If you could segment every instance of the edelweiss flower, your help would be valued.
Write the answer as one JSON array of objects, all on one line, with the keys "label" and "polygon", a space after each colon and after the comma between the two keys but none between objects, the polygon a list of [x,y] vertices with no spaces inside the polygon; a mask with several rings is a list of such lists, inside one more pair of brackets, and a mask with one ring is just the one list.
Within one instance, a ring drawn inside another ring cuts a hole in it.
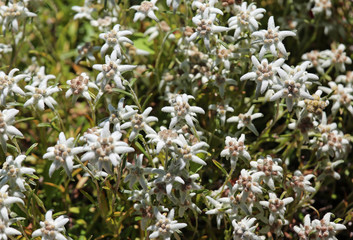
[{"label": "edelweiss flower", "polygon": [[0,43],[0,54],[6,54],[10,52],[12,52],[12,48],[11,44],[6,44]]},{"label": "edelweiss flower", "polygon": [[332,4],[330,0],[310,0],[314,2],[315,2],[315,6],[310,10],[315,14],[316,14],[324,12],[327,18],[331,17],[332,13],[331,7],[332,9]]},{"label": "edelweiss flower", "polygon": [[210,16],[215,17],[217,13],[218,14],[223,15],[223,11],[215,7],[215,4],[219,1],[215,0],[209,0],[205,1],[201,0],[195,0],[192,2],[192,6],[193,8],[196,7],[197,9],[197,15],[195,16],[200,16],[205,19],[206,18],[207,18]]},{"label": "edelweiss flower", "polygon": [[307,192],[312,192],[310,193],[317,191],[311,185],[310,179],[314,178],[316,176],[312,174],[308,174],[304,176],[299,170],[296,170],[289,184],[296,193]]},{"label": "edelweiss flower", "polygon": [[20,110],[12,109],[6,109],[2,111],[0,111],[0,140],[1,146],[4,152],[6,153],[7,149],[7,147],[6,143],[9,137],[10,138],[11,138],[15,136],[19,137],[23,137],[23,134],[15,127],[11,125],[15,123],[15,116],[19,111]]},{"label": "edelweiss flower", "polygon": [[178,135],[178,134],[175,130],[171,130],[166,128],[162,126],[160,129],[160,130],[156,135],[155,133],[146,135],[147,138],[151,138],[150,142],[155,143],[156,143],[156,153],[159,154],[162,149],[166,147],[166,148],[170,148],[172,146],[173,140],[177,139]]},{"label": "edelweiss flower", "polygon": [[[9,222],[9,210],[10,206],[14,203],[20,203],[24,205],[24,203],[22,199],[18,197],[13,196],[9,196],[8,190],[9,186],[10,185],[5,185],[1,187],[0,192],[0,219],[2,219],[7,222],[8,220]],[[0,238],[1,240],[1,236]]]},{"label": "edelweiss flower", "polygon": [[224,105],[212,104],[210,106],[209,104],[209,109],[212,110],[216,111],[219,118],[222,126],[225,124],[226,118],[226,112],[234,112],[234,109],[227,104]]},{"label": "edelweiss flower", "polygon": [[234,219],[232,222],[232,224],[234,229],[233,234],[233,239],[236,240],[260,240],[262,239],[253,232],[256,230],[257,226],[251,226],[255,223],[256,219],[257,218],[250,218],[246,217],[244,218],[238,222]]},{"label": "edelweiss flower", "polygon": [[101,51],[101,57],[105,56],[105,52],[111,47],[113,48],[113,53],[112,51],[111,57],[116,59],[117,57],[121,59],[122,57],[121,48],[121,44],[127,42],[125,43],[134,44],[131,40],[126,37],[126,35],[131,35],[132,33],[131,31],[127,30],[120,31],[120,25],[116,24],[112,30],[106,33],[103,33],[99,34],[99,38],[100,38],[106,41],[104,45],[102,46]]},{"label": "edelweiss flower", "polygon": [[52,219],[53,210],[49,210],[45,215],[45,222],[41,221],[40,224],[41,228],[36,230],[32,233],[32,237],[42,237],[42,240],[64,240],[68,239],[61,233],[65,231],[64,225],[68,222],[69,222],[69,218],[63,217],[65,216],[60,216],[54,220]]},{"label": "edelweiss flower", "polygon": [[271,86],[278,81],[278,78],[276,74],[278,69],[281,67],[285,60],[281,58],[269,64],[267,59],[263,59],[260,63],[256,57],[252,55],[251,59],[253,64],[253,72],[251,72],[247,73],[240,78],[241,81],[248,80],[255,80],[256,84],[257,84],[256,89],[256,97],[260,96],[259,95],[264,93],[268,87],[269,86]]},{"label": "edelweiss flower", "polygon": [[149,125],[149,123],[158,121],[158,118],[153,116],[148,116],[151,112],[153,110],[152,107],[148,107],[142,114],[135,113],[131,118],[130,116],[130,122],[127,122],[121,125],[121,129],[124,129],[132,127],[133,128],[131,134],[130,132],[129,141],[133,141],[138,135],[138,133],[143,129],[145,133],[150,134],[155,134],[155,131]]},{"label": "edelweiss flower", "polygon": [[218,89],[221,97],[224,98],[225,90],[227,85],[237,85],[237,81],[236,81],[233,79],[228,77],[229,73],[230,75],[230,70],[224,69],[223,69],[221,73],[216,73],[210,76],[209,79],[212,80],[213,85],[215,85]]},{"label": "edelweiss flower", "polygon": [[341,72],[345,72],[346,70],[345,64],[352,64],[352,61],[350,57],[348,57],[345,51],[346,48],[344,44],[339,44],[337,48],[335,45],[332,45],[331,47],[331,51],[328,53],[327,54],[331,56],[332,60],[332,62],[337,70]]},{"label": "edelweiss flower", "polygon": [[133,189],[133,185],[138,181],[143,189],[147,190],[147,183],[145,178],[144,177],[145,174],[150,174],[154,172],[154,169],[152,168],[142,166],[142,163],[144,156],[142,153],[135,158],[135,163],[134,165],[129,162],[126,162],[126,167],[129,171],[129,174],[125,177],[124,182],[129,182],[129,185],[130,189]]},{"label": "edelweiss flower", "polygon": [[275,193],[271,193],[270,191],[269,196],[269,200],[267,201],[260,201],[260,204],[270,210],[269,223],[271,225],[279,218],[282,220],[284,220],[284,215],[286,210],[286,206],[294,200],[292,197],[289,197],[282,200],[278,198],[277,197]]},{"label": "edelweiss flower", "polygon": [[345,75],[340,75],[336,77],[335,82],[338,83],[342,83],[347,87],[352,87],[353,81],[353,71],[347,71]]},{"label": "edelweiss flower", "polygon": [[240,173],[239,179],[236,182],[232,188],[232,192],[241,191],[242,193],[242,197],[244,201],[248,197],[250,193],[258,194],[262,194],[262,189],[260,185],[259,186],[260,179],[266,174],[263,172],[258,172],[252,173],[252,172],[245,169],[242,169]]},{"label": "edelweiss flower", "polygon": [[353,94],[352,96],[353,89],[350,87],[345,87],[341,84],[337,84],[334,82],[330,82],[327,84],[331,87],[330,88],[322,86],[319,86],[319,89],[328,94],[331,94],[332,90],[334,94],[332,94],[329,99],[334,101],[331,111],[332,111],[333,115],[337,114],[338,111],[342,105],[345,106],[348,111],[353,115],[353,106],[351,105],[353,98]]},{"label": "edelweiss flower", "polygon": [[135,13],[133,21],[135,22],[139,20],[144,20],[146,16],[158,22],[159,21],[154,12],[154,11],[159,9],[155,5],[157,1],[158,0],[152,0],[150,1],[144,1],[140,4],[142,5],[135,5],[130,8],[136,10],[137,12]]},{"label": "edelweiss flower", "polygon": [[282,42],[284,38],[288,37],[289,36],[293,36],[297,35],[294,32],[290,31],[279,31],[279,27],[275,25],[273,16],[271,16],[268,21],[268,29],[266,30],[262,30],[252,33],[252,36],[260,38],[260,40],[263,45],[260,51],[259,56],[261,60],[265,54],[265,53],[270,52],[271,52],[273,56],[277,57],[278,56],[277,52],[277,48],[286,58],[288,55],[285,48],[285,47]]},{"label": "edelweiss flower", "polygon": [[6,98],[7,96],[13,94],[11,93],[16,93],[21,95],[24,96],[25,94],[21,88],[17,85],[17,82],[27,77],[27,75],[26,74],[22,74],[15,76],[13,75],[20,69],[15,68],[10,71],[8,75],[4,72],[0,70],[0,94],[1,104],[4,105],[6,104]]},{"label": "edelweiss flower", "polygon": [[319,74],[324,74],[324,68],[326,68],[330,66],[331,64],[331,59],[327,58],[324,53],[317,51],[319,50],[313,50],[309,52],[304,54],[303,53],[302,59],[308,61],[312,62],[311,63],[308,67],[309,68],[315,67]]},{"label": "edelweiss flower", "polygon": [[333,123],[331,126],[327,125],[319,125],[319,129],[321,132],[321,136],[317,138],[313,138],[310,142],[315,146],[319,148],[318,152],[316,152],[320,155],[322,153],[328,153],[331,157],[335,157],[337,159],[347,156],[350,145],[349,141],[342,131],[334,130],[330,129],[336,126]]},{"label": "edelweiss flower", "polygon": [[134,151],[134,149],[128,146],[128,144],[122,141],[119,141],[122,135],[119,131],[117,131],[110,133],[109,127],[110,125],[108,121],[104,126],[99,135],[93,134],[87,134],[84,136],[87,143],[84,148],[88,151],[81,157],[82,162],[89,160],[91,161],[92,165],[97,166],[99,171],[103,169],[109,173],[112,173],[111,168],[112,164],[115,168],[120,163],[121,159],[120,154],[128,153]]},{"label": "edelweiss flower", "polygon": [[51,74],[47,75],[45,73],[45,67],[43,66],[41,66],[38,71],[37,71],[33,77],[33,80],[31,86],[32,86],[36,87],[42,84],[47,84],[48,80],[57,78],[55,77],[56,76]]},{"label": "edelweiss flower", "polygon": [[102,31],[106,30],[111,29],[111,25],[117,22],[117,17],[107,16],[102,17],[104,18],[99,18],[96,20],[91,20],[90,23],[93,26],[98,28],[98,30],[102,32]]},{"label": "edelweiss flower", "polygon": [[297,102],[300,98],[309,99],[313,100],[314,99],[309,93],[306,88],[306,84],[312,84],[306,80],[318,80],[318,78],[315,74],[311,74],[306,72],[306,68],[310,63],[308,60],[299,66],[292,68],[286,64],[282,66],[284,69],[278,68],[277,71],[281,78],[276,85],[273,86],[273,89],[278,90],[270,99],[270,101],[274,101],[280,98],[285,98],[287,107],[289,112],[291,112],[293,108],[295,102]]},{"label": "edelweiss flower", "polygon": [[3,219],[0,218],[0,240],[6,240],[10,237],[10,240],[12,237],[10,236],[14,235],[20,235],[23,234],[19,231],[9,226],[13,223],[11,221],[7,221]]},{"label": "edelweiss flower", "polygon": [[227,27],[219,26],[214,25],[214,20],[215,22],[216,15],[210,15],[210,16],[206,18],[202,18],[201,15],[199,15],[192,18],[193,23],[197,26],[196,31],[187,39],[190,43],[190,41],[194,41],[197,37],[199,37],[203,38],[204,42],[205,45],[208,50],[210,50],[210,36],[211,36],[216,33],[227,31],[228,29]]},{"label": "edelweiss flower", "polygon": [[91,88],[98,89],[97,85],[89,80],[89,76],[85,73],[81,73],[80,75],[73,79],[66,82],[70,87],[70,89],[66,92],[65,97],[67,98],[73,95],[73,102],[76,102],[79,96],[83,96],[85,98],[89,101],[91,101],[91,97],[89,93],[88,88]]},{"label": "edelweiss flower", "polygon": [[246,127],[250,130],[251,130],[257,137],[259,134],[255,126],[252,122],[255,119],[260,118],[264,116],[262,113],[258,113],[252,114],[255,107],[255,105],[253,105],[248,111],[248,112],[244,114],[240,114],[237,116],[231,117],[226,121],[229,123],[238,122],[237,128],[239,129],[245,127]]},{"label": "edelweiss flower", "polygon": [[80,7],[81,6],[73,6],[71,9],[76,12],[77,12],[74,16],[74,20],[78,19],[85,18],[89,20],[92,20],[92,16],[91,15],[94,10],[94,8],[90,7],[89,4],[90,1],[85,0],[84,6]]},{"label": "edelweiss flower", "polygon": [[319,125],[318,124],[318,129],[322,135],[328,136],[327,135],[332,131],[337,129],[337,123],[333,122],[329,124],[328,125],[327,117],[325,112],[323,112],[322,115],[321,121]]},{"label": "edelweiss flower", "polygon": [[115,108],[110,104],[109,103],[108,109],[110,113],[110,117],[106,119],[98,126],[103,127],[107,121],[114,125],[113,130],[116,131],[120,131],[120,125],[122,121],[129,119],[137,113],[139,111],[134,109],[134,108],[138,107],[133,105],[131,106],[128,105],[124,106],[124,102],[125,98],[121,98],[118,103],[117,108]]},{"label": "edelweiss flower", "polygon": [[264,174],[262,177],[263,181],[269,186],[271,190],[275,190],[274,180],[281,180],[282,176],[282,171],[283,171],[282,167],[279,166],[278,163],[281,163],[281,159],[277,158],[273,159],[270,155],[267,155],[266,158],[262,157],[256,161],[251,161],[250,164],[254,171],[257,172],[263,172]]},{"label": "edelweiss flower", "polygon": [[[181,185],[185,184],[184,180],[179,176],[178,175],[180,171],[179,163],[174,161],[169,165],[167,171],[163,170],[162,166],[158,169],[156,169],[153,171],[159,175],[153,182],[153,186],[155,186],[151,189],[151,193],[155,193],[157,189],[161,193],[164,193],[171,199],[173,187],[175,188],[175,186],[177,183]],[[157,194],[157,200],[161,202],[161,194],[160,195],[159,197]]]},{"label": "edelweiss flower", "polygon": [[336,180],[339,180],[341,178],[339,173],[335,171],[335,169],[334,168],[338,166],[340,164],[344,162],[344,160],[336,160],[338,161],[331,162],[327,162],[327,164],[325,168],[325,173],[326,173],[333,176]]},{"label": "edelweiss flower", "polygon": [[24,155],[20,155],[15,158],[15,160],[11,155],[6,158],[6,162],[4,163],[2,168],[0,171],[0,180],[1,178],[0,185],[2,186],[6,184],[8,184],[9,185],[11,190],[15,190],[17,186],[22,192],[26,191],[25,187],[26,183],[24,178],[23,175],[26,174],[32,175],[35,171],[34,169],[26,167],[21,167],[22,161],[27,157]]},{"label": "edelweiss flower", "polygon": [[180,125],[183,120],[192,128],[194,127],[193,121],[196,121],[194,117],[196,116],[196,113],[202,114],[206,114],[202,108],[195,106],[190,106],[188,102],[189,99],[194,99],[194,97],[190,95],[184,94],[181,95],[177,95],[173,104],[172,102],[172,106],[167,107],[163,107],[161,110],[165,112],[171,113],[172,117],[169,127],[170,129],[174,127],[178,123],[180,123]]},{"label": "edelweiss flower", "polygon": [[172,7],[174,11],[175,12],[179,6],[180,4],[180,0],[166,0],[166,3],[168,7],[169,7],[173,6]]},{"label": "edelweiss flower", "polygon": [[220,154],[223,157],[225,157],[231,161],[231,168],[235,168],[237,161],[239,157],[244,158],[248,160],[252,159],[251,158],[250,154],[246,151],[246,147],[244,144],[245,139],[245,135],[243,134],[238,138],[240,139],[229,137],[231,136],[227,136],[225,142],[226,145],[224,149]]},{"label": "edelweiss flower", "polygon": [[[126,191],[127,190],[123,191],[127,193],[131,196],[127,199],[130,201],[137,201],[133,206],[134,208],[141,217],[141,228],[146,231],[147,226],[149,226],[153,218],[153,206],[151,202],[151,197],[150,193],[144,190],[138,190]],[[166,211],[169,209],[167,209],[162,206],[157,207],[162,211]]]},{"label": "edelweiss flower", "polygon": [[330,222],[330,220],[332,213],[328,212],[324,216],[321,220],[316,219],[312,221],[312,228],[316,230],[315,235],[318,239],[338,240],[335,236],[339,230],[345,230],[346,228],[347,227],[342,224],[337,223],[333,222]]},{"label": "edelweiss flower", "polygon": [[[165,21],[160,21],[162,22],[157,23],[157,26],[153,26],[148,28],[144,33],[145,36],[149,35],[148,41],[151,41],[157,37],[160,33],[162,31],[166,33],[168,33],[171,29]],[[171,33],[170,35],[169,33],[168,39],[175,39],[175,35]]]},{"label": "edelweiss flower", "polygon": [[210,210],[206,211],[206,214],[211,215],[216,215],[217,228],[219,229],[220,228],[221,220],[224,218],[225,214],[224,204],[216,200],[209,196],[206,196],[206,197],[215,208]]},{"label": "edelweiss flower", "polygon": [[249,31],[250,33],[256,31],[258,28],[258,24],[257,20],[261,19],[263,17],[263,13],[267,11],[263,8],[256,8],[255,4],[253,3],[249,4],[249,6],[247,6],[247,2],[243,2],[241,6],[242,7],[239,7],[236,15],[228,19],[228,24],[230,29],[234,29],[235,30],[234,34],[234,38],[237,39],[243,31],[243,33]]},{"label": "edelweiss flower", "polygon": [[37,16],[37,15],[29,11],[21,2],[17,3],[13,3],[9,2],[7,3],[9,4],[0,6],[0,16],[3,17],[2,22],[2,31],[6,31],[8,28],[12,29],[16,32],[18,32],[19,24],[18,25],[18,20],[23,19],[29,17],[33,17]]},{"label": "edelweiss flower", "polygon": [[100,71],[101,71],[97,76],[97,78],[96,83],[100,85],[102,90],[108,84],[110,80],[114,80],[118,88],[122,89],[126,89],[125,88],[122,84],[121,77],[122,79],[122,73],[133,70],[133,69],[137,67],[133,65],[121,65],[121,60],[117,59],[117,55],[113,55],[110,57],[106,55],[105,58],[105,64],[97,64],[93,65],[93,69]]},{"label": "edelweiss flower", "polygon": [[153,225],[147,228],[148,231],[153,231],[149,236],[149,238],[161,238],[167,240],[169,240],[172,234],[180,232],[179,229],[184,228],[188,225],[185,223],[179,223],[175,220],[173,220],[174,218],[174,209],[171,209],[167,217],[163,214],[161,214],[155,206],[153,212],[157,220],[155,225]]},{"label": "edelweiss flower", "polygon": [[188,162],[192,161],[201,165],[207,165],[206,162],[196,155],[199,153],[208,153],[206,152],[207,151],[200,149],[204,147],[208,148],[210,146],[206,143],[201,141],[194,144],[190,146],[186,140],[184,136],[185,135],[180,134],[178,138],[172,141],[175,143],[180,147],[177,151],[179,155],[179,160],[183,161],[179,169],[183,169]]},{"label": "edelweiss flower", "polygon": [[202,212],[197,205],[193,202],[192,201],[192,197],[196,196],[196,193],[192,192],[184,193],[186,192],[181,192],[181,194],[180,198],[177,199],[172,202],[177,206],[179,206],[178,214],[180,218],[182,218],[187,210],[190,209],[194,212],[196,212],[199,214],[203,213]]},{"label": "edelweiss flower", "polygon": [[78,45],[77,48],[78,55],[75,60],[75,64],[79,63],[82,60],[80,59],[88,58],[86,59],[93,62],[97,59],[94,57],[94,51],[96,51],[100,49],[100,47],[98,46],[93,46],[91,42],[90,44],[89,42],[87,43],[83,43]]},{"label": "edelweiss flower", "polygon": [[31,85],[24,86],[26,87],[24,88],[30,91],[25,94],[32,97],[24,103],[24,107],[26,107],[30,105],[32,105],[43,111],[45,109],[45,105],[46,105],[53,110],[55,109],[53,105],[57,105],[57,103],[51,95],[57,92],[61,91],[61,89],[56,86],[51,86],[47,87],[47,83],[42,81],[38,88]]},{"label": "edelweiss flower", "polygon": [[304,227],[301,223],[299,227],[298,226],[294,226],[293,228],[296,233],[298,234],[300,240],[309,240],[313,232],[314,234],[315,228],[314,230],[311,224],[311,221],[310,216],[308,213],[304,218]]},{"label": "edelweiss flower", "polygon": [[72,138],[66,139],[65,135],[62,131],[59,135],[59,139],[54,147],[50,147],[46,150],[48,151],[43,156],[44,159],[49,159],[53,161],[54,161],[51,165],[49,171],[49,176],[51,177],[54,171],[62,166],[65,170],[68,176],[70,177],[73,169],[73,163],[74,155],[76,155],[83,152],[85,148],[81,147],[74,147],[74,138]]}]

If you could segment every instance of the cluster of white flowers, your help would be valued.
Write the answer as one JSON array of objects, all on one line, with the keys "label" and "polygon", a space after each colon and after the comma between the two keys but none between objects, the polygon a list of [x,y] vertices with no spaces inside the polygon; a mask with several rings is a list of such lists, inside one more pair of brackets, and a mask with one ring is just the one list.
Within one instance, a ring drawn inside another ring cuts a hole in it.
[{"label": "cluster of white flowers", "polygon": [[[50,146],[42,158],[50,161],[49,177],[53,177],[55,171],[63,168],[70,181],[75,180],[77,172],[87,180],[90,176],[96,187],[113,179],[117,180],[116,189],[102,188],[113,192],[125,188],[120,194],[126,194],[140,220],[141,226],[149,238],[170,239],[183,233],[179,230],[187,227],[185,214],[192,212],[198,214],[215,215],[217,228],[221,229],[222,221],[230,227],[226,230],[235,239],[262,240],[267,233],[283,239],[285,224],[302,239],[338,239],[334,236],[346,226],[330,221],[331,213],[325,214],[322,220],[310,220],[310,215],[304,216],[304,223],[293,227],[288,220],[298,217],[296,210],[308,207],[326,175],[339,180],[341,174],[334,169],[345,160],[350,150],[350,137],[344,134],[342,124],[334,123],[334,117],[348,112],[353,116],[353,73],[345,70],[352,62],[343,44],[332,45],[332,50],[313,50],[303,55],[301,64],[290,66],[285,63],[291,56],[284,44],[285,38],[297,36],[295,31],[280,31],[273,16],[268,17],[267,29],[261,29],[260,21],[266,12],[265,8],[257,8],[255,3],[211,0],[195,0],[191,1],[167,0],[165,5],[177,12],[183,3],[187,8],[185,24],[195,24],[194,28],[187,25],[179,28],[180,32],[170,29],[176,25],[172,22],[158,21],[170,11],[159,11],[166,6],[154,0],[144,1],[121,12],[115,1],[105,1],[106,8],[103,12],[99,1],[85,0],[83,6],[73,6],[74,20],[89,22],[97,32],[96,42],[82,43],[78,48],[79,52],[74,69],[78,69],[72,80],[66,80],[66,98],[72,98],[74,107],[82,96],[92,114],[90,129],[83,129],[83,136],[60,125],[57,143]],[[15,75],[20,70],[16,68],[0,71],[0,101],[4,109],[0,111],[0,144],[7,158],[0,171],[0,240],[23,234],[11,224],[19,224],[20,218],[12,217],[11,204],[25,205],[27,191],[33,194],[27,180],[36,170],[21,165],[28,154],[23,155],[15,137],[24,138],[14,118],[20,112],[12,106],[33,107],[42,111],[49,107],[56,114],[55,118],[60,120],[55,97],[61,90],[56,76],[46,73],[45,67],[33,59],[33,64],[21,74]],[[3,31],[18,31],[19,20],[37,15],[27,10],[27,2],[8,1],[0,4],[0,21]],[[53,220],[53,210],[48,210],[43,221],[32,224],[40,228],[32,232],[32,238],[67,240],[64,226],[70,219],[62,215]],[[161,62],[163,52],[156,56],[155,62],[137,66],[136,58],[151,58],[150,51],[135,48],[132,39],[141,38],[146,42],[163,40],[161,50],[172,40],[175,56],[172,64]],[[133,85],[142,76],[147,76],[162,94],[159,99],[168,100],[168,106],[154,102],[148,106],[150,96],[139,97]],[[292,171],[288,167],[293,149],[304,144],[313,151],[311,158],[320,161],[313,171],[310,164]],[[327,17],[331,16],[331,1],[310,1],[314,14],[325,11]],[[276,114],[266,124],[256,124],[270,119],[262,113],[262,104],[269,100]],[[130,14],[135,26],[148,30],[138,36],[120,17]],[[205,169],[212,172],[212,162],[227,176],[209,177],[205,186]],[[99,102],[109,110],[105,119],[95,119]],[[262,147],[267,144],[275,143],[277,149],[272,152]],[[328,73],[334,68],[337,78],[332,82]],[[99,72],[93,83],[90,68]],[[328,118],[325,109],[330,103],[332,117]],[[25,98],[22,105],[16,105],[17,98]],[[165,73],[159,70],[167,64],[169,69]],[[213,189],[206,189],[206,184],[213,184]],[[200,204],[205,204],[207,208],[200,210]],[[11,151],[19,152],[14,159]],[[280,117],[286,119],[285,123],[279,122]],[[314,66],[316,73],[308,72]],[[241,93],[234,96],[232,90]],[[218,121],[212,121],[217,113]],[[8,143],[12,148],[8,153]]]},{"label": "cluster of white flowers", "polygon": [[2,25],[2,31],[4,32],[7,30],[12,30],[16,32],[18,32],[19,28],[19,20],[21,20],[30,17],[34,17],[38,16],[36,14],[29,11],[26,6],[26,1],[25,3],[19,2],[18,3],[10,1],[7,1],[7,5],[3,4],[0,5],[0,22]]},{"label": "cluster of white flowers", "polygon": [[13,217],[11,210],[11,206],[15,203],[20,203],[18,204],[24,205],[25,192],[30,188],[26,181],[26,175],[33,175],[35,171],[34,169],[22,166],[22,162],[25,160],[26,156],[24,155],[19,155],[15,158],[11,155],[7,157],[5,162],[0,170],[0,239],[7,239],[14,235],[22,235],[22,233],[11,226],[14,222],[19,222],[22,218],[18,217]]},{"label": "cluster of white flowers", "polygon": [[309,214],[304,217],[304,225],[296,226],[294,226],[294,230],[298,235],[300,240],[313,239],[326,239],[339,240],[335,236],[337,232],[338,231],[346,229],[346,227],[342,224],[335,223],[330,221],[332,213],[328,212],[324,216],[321,220],[316,219],[312,221],[311,222],[310,216]]}]

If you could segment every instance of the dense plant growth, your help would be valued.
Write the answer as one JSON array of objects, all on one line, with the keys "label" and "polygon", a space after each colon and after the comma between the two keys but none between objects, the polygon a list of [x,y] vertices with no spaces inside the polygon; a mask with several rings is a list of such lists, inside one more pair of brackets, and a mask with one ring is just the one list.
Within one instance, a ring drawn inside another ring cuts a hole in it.
[{"label": "dense plant growth", "polygon": [[353,124],[353,75],[352,71],[353,33],[353,2],[337,0],[285,1],[186,0],[146,1],[85,0],[81,1],[0,0],[1,35],[0,40],[0,137],[2,166],[0,172],[0,239],[235,239],[320,239],[331,240],[352,238],[353,194],[352,138]]}]

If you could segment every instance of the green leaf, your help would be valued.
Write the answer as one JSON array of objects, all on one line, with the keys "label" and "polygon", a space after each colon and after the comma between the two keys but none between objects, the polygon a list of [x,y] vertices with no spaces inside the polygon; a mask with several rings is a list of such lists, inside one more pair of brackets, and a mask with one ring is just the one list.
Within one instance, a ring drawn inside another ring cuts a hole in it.
[{"label": "green leaf", "polygon": [[45,211],[46,211],[45,207],[41,199],[34,193],[32,195],[37,203],[39,207],[40,207]]},{"label": "green leaf", "polygon": [[25,155],[28,156],[31,151],[39,144],[37,143],[35,143],[31,145],[26,152]]},{"label": "green leaf", "polygon": [[112,91],[115,92],[122,93],[131,97],[133,97],[131,93],[128,92],[118,88],[113,88]]},{"label": "green leaf", "polygon": [[[134,46],[138,49],[144,50],[150,53],[151,54],[155,54],[155,51],[151,48],[152,46],[152,42],[148,40],[148,37],[142,34],[143,37],[139,37],[139,38],[133,40],[134,44]],[[133,35],[136,36],[138,36],[138,34]]]},{"label": "green leaf", "polygon": [[92,198],[93,197],[88,194],[88,193],[81,189],[78,190],[90,201],[95,205],[97,204],[96,201]]},{"label": "green leaf", "polygon": [[69,207],[69,212],[77,214],[81,213],[80,212],[80,208],[78,207],[71,207],[70,209]]},{"label": "green leaf", "polygon": [[28,121],[35,119],[34,117],[26,117],[28,118],[23,118],[16,121],[16,123],[18,123]]},{"label": "green leaf", "polygon": [[49,123],[40,123],[36,126],[39,127],[51,127],[51,124]]},{"label": "green leaf", "polygon": [[223,168],[219,162],[215,160],[212,160],[214,164],[215,166],[216,164],[216,168],[217,167],[227,176],[228,175],[227,171]]},{"label": "green leaf", "polygon": [[[135,141],[135,144],[140,151],[148,158],[151,160],[151,158],[149,154],[146,150],[139,142]],[[141,134],[140,136],[142,137]]]}]

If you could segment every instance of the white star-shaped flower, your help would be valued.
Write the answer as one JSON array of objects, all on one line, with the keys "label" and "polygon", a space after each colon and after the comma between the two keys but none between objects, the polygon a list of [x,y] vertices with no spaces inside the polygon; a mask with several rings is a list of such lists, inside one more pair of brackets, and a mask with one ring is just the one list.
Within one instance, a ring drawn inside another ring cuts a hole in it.
[{"label": "white star-shaped flower", "polygon": [[100,38],[106,41],[104,45],[102,46],[101,51],[101,57],[105,56],[105,53],[111,46],[113,49],[112,55],[114,59],[115,58],[117,57],[122,58],[121,48],[121,44],[124,43],[128,43],[132,45],[134,45],[132,41],[125,36],[130,34],[131,36],[132,32],[128,30],[120,30],[120,25],[116,24],[110,32],[104,33],[99,34],[99,38]]},{"label": "white star-shaped flower", "polygon": [[62,166],[65,170],[68,176],[72,176],[71,175],[73,168],[73,162],[74,156],[85,151],[83,147],[74,147],[74,138],[72,138],[66,139],[65,135],[62,131],[59,135],[59,139],[54,147],[50,147],[46,150],[48,151],[43,156],[44,159],[49,159],[53,161],[53,162],[50,167],[49,172],[49,176],[53,176],[52,175],[54,171]]},{"label": "white star-shaped flower", "polygon": [[12,109],[6,109],[2,111],[0,111],[0,140],[1,146],[4,152],[8,151],[7,150],[7,146],[6,143],[9,138],[13,138],[15,136],[19,137],[23,137],[23,135],[16,127],[12,126],[15,122],[15,116],[19,111],[20,110]]},{"label": "white star-shaped flower", "polygon": [[170,129],[174,127],[177,123],[181,123],[181,121],[185,121],[192,129],[194,125],[193,121],[196,121],[195,117],[197,113],[201,114],[205,114],[204,110],[202,108],[195,106],[190,106],[188,102],[189,99],[194,99],[194,97],[190,95],[184,94],[180,95],[176,95],[175,100],[172,104],[172,106],[162,108],[162,111],[165,112],[171,113],[172,117],[169,127]]},{"label": "white star-shaped flower", "polygon": [[141,114],[136,113],[130,117],[130,121],[125,123],[120,126],[121,129],[126,129],[132,127],[132,132],[131,132],[129,137],[129,141],[133,141],[138,135],[138,134],[142,129],[145,133],[150,134],[154,134],[156,133],[153,128],[149,127],[149,123],[158,121],[158,118],[153,116],[148,116],[151,112],[153,110],[152,107],[149,107]]},{"label": "white star-shaped flower", "polygon": [[287,52],[283,43],[282,44],[283,39],[289,36],[296,36],[295,32],[289,31],[279,31],[279,26],[276,27],[275,25],[273,16],[271,16],[268,21],[268,26],[267,30],[262,30],[252,33],[252,36],[259,38],[263,46],[262,47],[259,54],[260,59],[262,59],[264,55],[268,52],[271,52],[273,56],[277,57],[278,56],[277,49],[286,57],[288,56]]},{"label": "white star-shaped flower", "polygon": [[147,17],[148,17],[158,22],[159,21],[154,12],[154,11],[159,9],[155,5],[157,1],[158,0],[153,0],[149,1],[144,1],[140,4],[142,5],[135,5],[130,8],[133,9],[137,11],[134,16],[134,17],[133,21],[135,22],[139,20],[143,20]]},{"label": "white star-shaped flower", "polygon": [[6,104],[6,97],[14,93],[24,96],[25,94],[23,91],[17,84],[19,81],[27,77],[27,75],[25,74],[20,74],[16,76],[13,75],[20,69],[15,68],[10,71],[9,74],[4,73],[6,72],[0,71],[0,94],[1,104],[4,105]]},{"label": "white star-shaped flower", "polygon": [[255,126],[252,122],[255,119],[260,118],[264,116],[262,113],[257,113],[253,114],[253,111],[255,107],[255,105],[253,105],[248,111],[248,112],[244,114],[240,114],[237,116],[230,117],[227,121],[229,123],[238,122],[237,128],[239,129],[245,127],[246,127],[250,130],[251,130],[257,137],[259,134]]},{"label": "white star-shaped flower", "polygon": [[108,84],[110,80],[114,80],[114,81],[118,88],[122,89],[126,89],[125,88],[122,84],[122,73],[133,70],[133,69],[137,67],[133,65],[121,65],[121,60],[116,58],[118,57],[115,55],[110,56],[106,55],[105,58],[105,64],[97,64],[93,65],[93,69],[100,71],[100,72],[97,76],[96,82],[101,88],[102,90]]},{"label": "white star-shaped flower", "polygon": [[149,231],[153,231],[149,236],[149,238],[159,238],[167,240],[170,240],[170,238],[172,234],[180,232],[179,229],[184,228],[188,225],[185,223],[178,223],[176,220],[172,220],[174,219],[174,209],[171,209],[168,215],[169,216],[166,216],[158,211],[158,208],[155,207],[153,212],[156,218],[156,224],[151,226],[146,229]]},{"label": "white star-shaped flower", "polygon": [[65,231],[64,225],[68,222],[69,222],[69,218],[63,217],[65,216],[60,216],[54,220],[53,220],[52,216],[53,214],[53,210],[49,210],[45,215],[45,221],[41,221],[40,224],[41,228],[36,230],[32,233],[32,237],[42,237],[43,240],[65,240],[67,239],[61,232]]},{"label": "white star-shaped flower", "polygon": [[270,63],[269,64],[267,59],[263,59],[260,63],[256,57],[252,55],[251,59],[253,64],[253,71],[248,73],[247,73],[240,78],[241,81],[248,80],[253,80],[257,83],[256,90],[256,97],[257,97],[265,92],[269,86],[271,87],[272,85],[278,81],[277,71],[283,64],[285,60],[282,58],[276,60],[276,61]]}]

